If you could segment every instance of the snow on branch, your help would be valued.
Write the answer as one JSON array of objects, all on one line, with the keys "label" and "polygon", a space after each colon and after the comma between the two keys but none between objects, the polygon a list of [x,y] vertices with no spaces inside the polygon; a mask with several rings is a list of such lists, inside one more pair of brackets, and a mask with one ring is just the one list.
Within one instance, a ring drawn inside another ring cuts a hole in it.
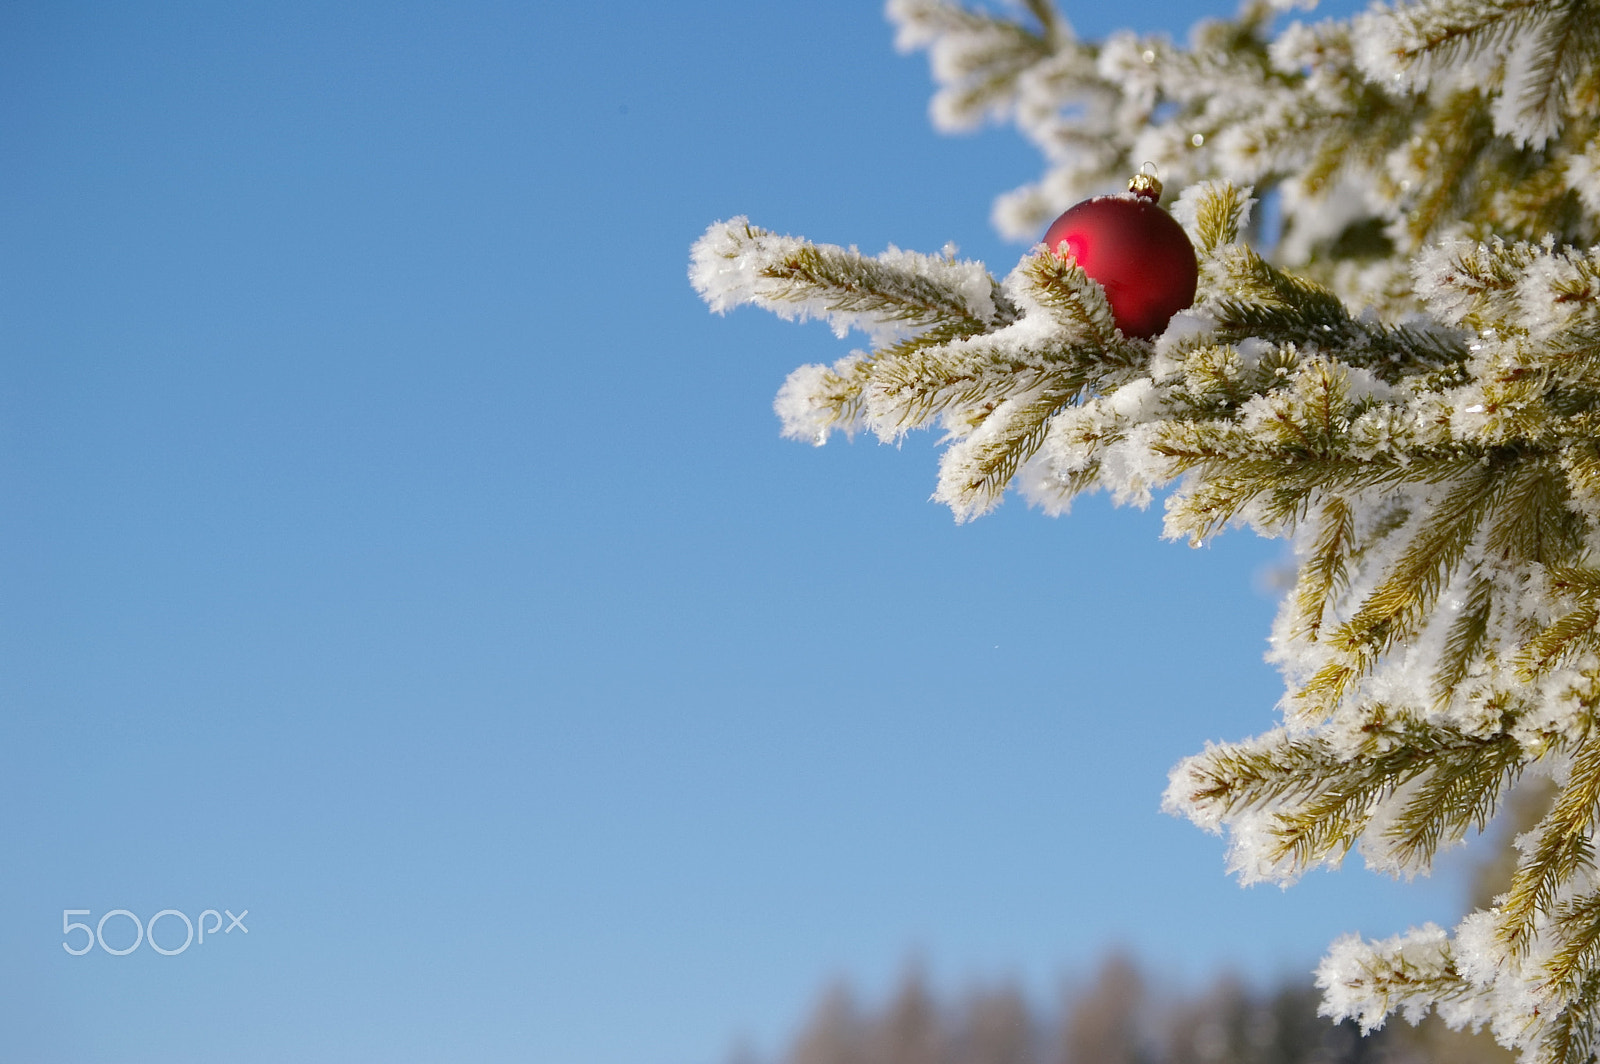
[{"label": "snow on branch", "polygon": [[1037,27],[937,0],[889,0],[885,12],[896,25],[895,47],[902,52],[928,48],[934,76],[941,86],[930,103],[930,115],[936,127],[947,132],[974,129],[987,119],[1002,119],[1011,112],[1018,78],[1053,51],[1059,40],[1071,36],[1064,22],[1049,3],[1033,2],[1027,5]]},{"label": "snow on branch", "polygon": [[1540,148],[1559,133],[1565,117],[1572,111],[1570,93],[1600,53],[1600,14],[1592,4],[1577,0],[1433,0],[1376,10],[1353,21],[1358,61],[1364,73],[1377,84],[1415,94],[1442,80],[1451,86],[1483,85],[1500,81],[1498,99],[1493,109],[1494,132],[1525,146]]},{"label": "snow on branch", "polygon": [[1396,1012],[1413,1021],[1433,1009],[1454,1027],[1487,1025],[1528,1064],[1588,1064],[1600,1037],[1600,557],[1600,4],[1595,0],[1417,0],[1342,22],[1276,24],[1283,3],[1248,0],[1236,19],[1201,22],[1184,43],[1123,32],[1102,43],[1079,41],[1046,0],[998,14],[946,0],[890,0],[900,47],[929,50],[942,127],[1006,119],[1042,150],[1044,175],[996,202],[1000,229],[1031,240],[1053,214],[1151,162],[1182,192],[1173,208],[1199,252],[1196,300],[1151,341],[1119,333],[1105,291],[1069,256],[1035,248],[999,283],[979,264],[891,249],[879,256],[766,232],[739,218],[712,226],[692,251],[691,280],[714,311],[750,302],[794,321],[814,317],[867,334],[867,349],[793,371],[775,402],[786,435],[820,444],[835,430],[898,441],[911,429],[940,428],[945,446],[934,496],[963,521],[990,511],[1014,485],[1030,503],[1059,514],[1086,490],[1141,506],[1165,492],[1166,534],[1199,543],[1236,525],[1290,540],[1298,568],[1274,628],[1268,658],[1284,673],[1283,724],[1256,739],[1210,746],[1174,769],[1163,807],[1228,836],[1228,867],[1245,880],[1285,881],[1356,851],[1372,869],[1404,877],[1426,872],[1437,854],[1483,828],[1525,777],[1554,782],[1545,817],[1521,838],[1511,890],[1448,933],[1432,925],[1384,942],[1338,941],[1318,973],[1328,1015],[1375,1028]]},{"label": "snow on branch", "polygon": [[745,217],[713,224],[691,250],[690,279],[697,291],[718,314],[745,303],[761,306],[789,320],[824,319],[841,338],[854,327],[875,338],[899,336],[918,326],[963,321],[986,323],[1003,317],[1005,306],[996,300],[995,284],[981,264],[891,248],[870,259],[853,248],[813,244],[801,238],[779,235],[751,226]]},{"label": "snow on branch", "polygon": [[[1294,539],[1301,569],[1281,613],[1272,651],[1288,682],[1285,726],[1254,741],[1213,746],[1175,769],[1164,806],[1229,836],[1229,867],[1245,880],[1287,880],[1357,849],[1371,867],[1403,876],[1427,870],[1437,852],[1485,826],[1519,777],[1534,769],[1562,780],[1554,808],[1526,845],[1512,891],[1490,915],[1496,936],[1467,950],[1433,933],[1384,946],[1340,945],[1326,967],[1329,1008],[1367,1023],[1429,1003],[1463,1022],[1489,1022],[1541,1062],[1544,1044],[1586,1044],[1576,1004],[1600,966],[1600,887],[1588,864],[1600,826],[1600,635],[1600,575],[1585,561],[1600,529],[1600,275],[1600,251],[1501,241],[1443,243],[1419,257],[1417,287],[1434,318],[1395,325],[1351,313],[1333,292],[1270,263],[1242,241],[1248,195],[1228,182],[1190,188],[1179,201],[1203,253],[1198,300],[1152,343],[1118,333],[1103,291],[1073,260],[1036,249],[998,286],[977,266],[895,252],[878,258],[769,235],[743,221],[715,227],[696,248],[695,281],[713,308],[754,301],[789,317],[812,315],[878,330],[875,348],[794,372],[777,400],[787,433],[820,443],[832,429],[870,430],[886,441],[937,423],[947,435],[935,496],[964,521],[993,509],[1013,482],[1033,501],[1059,512],[1078,492],[1105,488],[1119,501],[1142,503],[1167,485],[1167,533],[1202,540],[1237,522]],[[1534,994],[1549,1020],[1510,1032],[1503,1009]]]}]

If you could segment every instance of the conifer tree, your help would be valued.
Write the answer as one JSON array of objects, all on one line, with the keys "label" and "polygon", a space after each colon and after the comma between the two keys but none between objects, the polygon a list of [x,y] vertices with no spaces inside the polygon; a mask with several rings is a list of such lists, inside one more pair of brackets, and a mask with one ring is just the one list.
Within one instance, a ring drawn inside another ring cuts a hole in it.
[{"label": "conifer tree", "polygon": [[879,1001],[860,1002],[845,983],[835,983],[822,994],[794,1041],[770,1057],[730,1057],[728,1061],[769,1059],[780,1064],[897,1064],[913,1059],[931,1064],[1510,1064],[1511,1055],[1487,1037],[1449,1031],[1434,1017],[1417,1027],[1396,1023],[1364,1039],[1351,1021],[1332,1026],[1316,1016],[1316,990],[1300,981],[1257,990],[1224,973],[1197,994],[1152,985],[1129,958],[1112,953],[1084,978],[1065,982],[1056,1002],[1036,1002],[1009,982],[934,994],[916,968],[909,968],[894,991]]},{"label": "conifer tree", "polygon": [[991,510],[1009,488],[1052,513],[1091,489],[1140,505],[1164,491],[1166,534],[1199,543],[1233,525],[1292,540],[1299,567],[1271,637],[1287,685],[1281,725],[1254,739],[1213,745],[1173,769],[1166,807],[1228,837],[1230,867],[1245,880],[1287,880],[1357,849],[1372,867],[1404,876],[1427,869],[1437,850],[1483,828],[1522,777],[1551,780],[1547,809],[1523,837],[1509,888],[1448,932],[1433,925],[1380,942],[1336,941],[1318,972],[1325,1015],[1375,1028],[1394,1012],[1414,1021],[1432,1009],[1453,1027],[1487,1026],[1528,1064],[1585,1064],[1600,1050],[1600,881],[1594,855],[1600,808],[1600,0],[1419,0],[1307,25],[1266,0],[1248,0],[1235,19],[1200,22],[1186,44],[1123,32],[1099,44],[1079,39],[1049,0],[995,12],[944,0],[889,0],[900,48],[928,50],[938,87],[932,117],[945,129],[1007,120],[1042,150],[1047,166],[1037,183],[999,197],[993,216],[1002,233],[1032,238],[1060,210],[1153,163],[1197,252],[1200,282],[1192,304],[1150,340],[1121,332],[1106,292],[1071,254],[1038,245],[999,281],[980,263],[893,249],[876,256],[765,231],[742,217],[712,225],[692,251],[691,280],[715,311],[747,303],[865,333],[867,348],[792,373],[775,403],[786,435],[820,444],[836,432],[870,431],[886,441],[935,424],[947,434],[935,496],[965,521]]}]

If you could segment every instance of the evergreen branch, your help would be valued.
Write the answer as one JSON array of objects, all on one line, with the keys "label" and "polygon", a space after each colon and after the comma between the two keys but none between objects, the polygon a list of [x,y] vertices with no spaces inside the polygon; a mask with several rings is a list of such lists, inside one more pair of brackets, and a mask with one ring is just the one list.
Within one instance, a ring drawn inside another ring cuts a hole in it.
[{"label": "evergreen branch", "polygon": [[1352,411],[1347,373],[1323,359],[1306,361],[1290,380],[1290,388],[1265,395],[1267,412],[1264,426],[1277,441],[1284,452],[1320,457],[1337,454],[1342,450]]},{"label": "evergreen branch", "polygon": [[754,303],[794,321],[816,316],[828,320],[840,336],[854,326],[877,336],[942,323],[964,322],[983,327],[1000,327],[1015,319],[1016,313],[982,265],[891,249],[873,258],[835,245],[816,244],[758,229],[742,217],[712,225],[692,249],[690,276],[695,288],[715,311],[722,312],[744,303]]},{"label": "evergreen branch", "polygon": [[791,372],[774,401],[774,408],[780,419],[783,436],[821,446],[833,431],[842,430],[851,436],[860,425],[863,411],[863,390],[870,381],[871,356],[858,350],[829,367],[815,364],[802,366]]},{"label": "evergreen branch", "polygon": [[1059,17],[1052,0],[1024,0],[1024,5],[1040,24],[1043,32],[1041,36],[1047,40],[1055,34],[1059,21]]},{"label": "evergreen branch", "polygon": [[1250,248],[1234,244],[1213,258],[1217,275],[1210,278],[1198,302],[1216,318],[1215,337],[1225,342],[1238,342],[1252,337],[1280,344],[1315,344],[1324,350],[1337,351],[1341,362],[1370,370],[1380,378],[1392,382],[1409,375],[1432,372],[1463,362],[1468,352],[1463,338],[1439,331],[1357,322],[1334,293],[1323,286],[1275,268]]},{"label": "evergreen branch", "polygon": [[1244,403],[1264,389],[1265,370],[1259,362],[1253,371],[1248,367],[1235,346],[1208,343],[1188,351],[1183,360],[1183,392],[1179,398],[1183,409],[1203,420],[1228,419]]},{"label": "evergreen branch", "polygon": [[1308,143],[1309,161],[1299,172],[1299,181],[1309,194],[1318,195],[1328,193],[1339,175],[1350,172],[1382,170],[1385,156],[1412,136],[1419,119],[1420,106],[1413,98],[1397,99],[1356,75],[1344,94],[1345,105],[1337,109],[1318,110],[1305,118],[1301,138]]},{"label": "evergreen branch", "polygon": [[987,114],[1004,114],[1016,92],[1017,80],[1068,42],[1051,4],[1030,0],[1028,7],[1041,26],[1037,31],[1019,22],[939,0],[890,0],[886,14],[897,25],[896,46],[903,52],[919,48],[929,49],[931,68],[940,86],[932,108],[936,123],[950,130],[974,127]]},{"label": "evergreen branch", "polygon": [[1040,61],[1041,55],[1023,42],[1001,39],[984,51],[972,50],[961,56],[962,65],[966,68],[958,83],[948,85],[937,94],[935,106],[945,128],[964,129],[977,125],[984,113],[1001,110],[1009,101],[1018,79]]},{"label": "evergreen branch", "polygon": [[[1488,1021],[1542,1064],[1592,1064],[1600,1002],[1600,896],[1582,897],[1600,818],[1600,759],[1590,721],[1600,696],[1600,569],[1580,568],[1600,517],[1600,249],[1572,250],[1600,241],[1600,0],[1424,0],[1356,21],[1267,35],[1268,4],[1196,29],[1187,48],[1127,33],[1100,45],[1077,43],[1049,0],[1020,0],[1005,17],[947,0],[891,0],[902,46],[927,49],[938,81],[934,120],[949,127],[1007,115],[1049,155],[1048,177],[997,204],[996,224],[1034,237],[1037,223],[1148,158],[1185,190],[1175,207],[1200,251],[1202,283],[1197,311],[1156,346],[1119,336],[1099,288],[1075,263],[1042,253],[1024,259],[1001,288],[979,266],[891,253],[874,258],[747,229],[725,240],[703,293],[717,310],[743,301],[870,331],[876,350],[798,372],[780,397],[787,430],[870,427],[886,438],[940,419],[949,433],[937,493],[963,521],[994,506],[1016,478],[1050,506],[1099,483],[1126,498],[1147,479],[1185,478],[1168,502],[1168,533],[1204,538],[1232,521],[1295,534],[1302,562],[1275,650],[1292,684],[1286,727],[1258,741],[1208,751],[1175,770],[1168,806],[1230,833],[1234,868],[1281,876],[1363,845],[1371,864],[1409,873],[1427,865],[1441,846],[1483,826],[1526,762],[1556,750],[1573,755],[1568,785],[1535,833],[1503,908],[1478,918],[1459,955],[1441,931],[1371,948],[1342,971],[1339,991],[1365,1026],[1450,1001],[1449,1020]],[[1246,247],[1250,189],[1214,178],[1224,174],[1279,195],[1285,236],[1268,258]],[[1476,240],[1425,249],[1408,287],[1397,252],[1442,235]],[[1423,300],[1443,327],[1386,324],[1348,309],[1371,303],[1390,321],[1410,320]],[[1434,700],[1413,706],[1415,678],[1425,677]],[[1482,927],[1503,935],[1495,950],[1483,951]]]},{"label": "evergreen branch", "polygon": [[[1562,383],[1584,389],[1591,388],[1600,372],[1600,322],[1582,321],[1563,329],[1561,335],[1537,350],[1537,362],[1553,370]],[[1600,403],[1600,397],[1591,391],[1573,392],[1568,398],[1566,413],[1589,412]],[[1584,309],[1592,314],[1600,305],[1592,304]],[[1593,300],[1593,293],[1584,293],[1585,298]]]},{"label": "evergreen branch", "polygon": [[1531,147],[1542,147],[1559,129],[1567,87],[1574,83],[1586,67],[1593,67],[1600,38],[1597,28],[1600,15],[1589,0],[1566,0],[1562,3],[1549,5],[1540,26],[1532,27],[1512,51],[1501,98],[1496,109],[1495,131]]},{"label": "evergreen branch", "polygon": [[1492,560],[1510,563],[1534,562],[1547,565],[1570,566],[1582,550],[1586,529],[1583,521],[1570,507],[1566,482],[1558,463],[1542,456],[1522,457],[1514,474],[1508,473],[1505,493],[1494,518],[1489,522],[1484,545],[1486,555]]},{"label": "evergreen branch", "polygon": [[1457,67],[1479,55],[1500,50],[1519,32],[1540,18],[1551,0],[1434,0],[1428,3],[1414,3],[1358,17],[1353,23],[1358,39],[1357,58],[1369,79],[1386,84],[1395,80],[1408,89],[1423,90],[1438,71]]},{"label": "evergreen branch", "polygon": [[1597,445],[1598,433],[1589,433],[1580,439],[1567,442],[1559,451],[1559,460],[1573,505],[1591,521],[1600,516],[1600,449]]},{"label": "evergreen branch", "polygon": [[1401,1010],[1415,1023],[1433,1006],[1450,1001],[1468,1001],[1482,993],[1459,972],[1452,945],[1441,929],[1431,924],[1385,942],[1370,944],[1351,934],[1338,939],[1317,969],[1316,985],[1324,991],[1324,1001],[1318,1013],[1337,1022],[1348,1019],[1357,1021],[1364,1035],[1382,1026],[1389,1015]]},{"label": "evergreen branch", "polygon": [[1250,315],[1261,314],[1261,321],[1272,321],[1272,311],[1287,314],[1301,327],[1297,335],[1303,337],[1307,331],[1342,330],[1350,324],[1350,316],[1336,295],[1324,287],[1276,268],[1246,245],[1235,244],[1219,250],[1214,259],[1227,285],[1227,295],[1201,304],[1215,307],[1225,328],[1238,316],[1239,325],[1253,324]]},{"label": "evergreen branch", "polygon": [[1551,565],[1549,569],[1550,584],[1553,589],[1572,595],[1583,602],[1600,602],[1600,569]]},{"label": "evergreen branch", "polygon": [[1448,324],[1465,324],[1476,330],[1487,330],[1519,315],[1518,286],[1539,254],[1539,248],[1523,243],[1508,243],[1498,237],[1491,237],[1485,242],[1449,241],[1421,251],[1414,269],[1419,294],[1424,297],[1434,315]]},{"label": "evergreen branch", "polygon": [[[1538,149],[1527,147],[1513,150],[1502,137],[1487,156],[1479,181],[1496,172],[1512,175],[1494,197],[1474,200],[1464,209],[1463,218],[1479,232],[1492,228],[1508,236],[1538,241],[1549,235],[1561,243],[1590,243],[1594,236],[1592,217],[1570,179],[1567,154],[1550,144]],[[1573,131],[1593,123],[1591,116],[1600,113],[1600,99],[1584,107],[1569,104],[1565,127]],[[1592,70],[1578,84],[1593,78]],[[1569,100],[1578,93],[1568,92]]]},{"label": "evergreen branch", "polygon": [[1001,403],[1015,396],[1046,389],[1059,394],[1077,395],[1098,378],[1105,368],[1098,363],[1095,351],[1062,343],[1020,342],[1000,331],[941,346],[926,346],[880,356],[873,368],[866,398],[870,421],[884,439],[891,439],[908,429],[924,426],[940,414],[958,418],[969,411],[980,420]]},{"label": "evergreen branch", "polygon": [[1600,893],[1590,893],[1579,898],[1559,905],[1551,917],[1553,936],[1558,945],[1543,967],[1543,974],[1548,984],[1561,989],[1568,995],[1580,984],[1580,974],[1585,969],[1593,969],[1600,958]]},{"label": "evergreen branch", "polygon": [[1506,732],[1479,739],[1455,730],[1408,721],[1402,725],[1400,742],[1386,750],[1345,763],[1343,772],[1323,777],[1324,790],[1301,803],[1274,813],[1275,858],[1292,857],[1297,868],[1307,868],[1351,849],[1387,800],[1413,781],[1423,781],[1386,830],[1384,840],[1405,867],[1428,862],[1442,840],[1459,838],[1470,827],[1482,828],[1491,815],[1501,790],[1511,779],[1524,756],[1519,743]]},{"label": "evergreen branch", "polygon": [[1490,616],[1494,605],[1494,588],[1492,582],[1481,577],[1473,580],[1464,601],[1447,629],[1438,664],[1434,669],[1433,682],[1436,708],[1443,709],[1453,697],[1456,687],[1466,678],[1473,663],[1478,660],[1487,643]]},{"label": "evergreen branch", "polygon": [[1492,124],[1486,101],[1475,88],[1451,94],[1426,117],[1412,142],[1412,172],[1416,175],[1409,208],[1404,214],[1404,224],[1412,240],[1419,244],[1451,217],[1459,215],[1475,184],[1471,179],[1472,172],[1492,144]]},{"label": "evergreen branch", "polygon": [[1443,840],[1458,838],[1472,827],[1483,828],[1502,790],[1515,776],[1526,756],[1520,743],[1507,732],[1481,737],[1405,714],[1391,720],[1384,705],[1372,705],[1364,711],[1370,722],[1366,744],[1354,754],[1339,751],[1323,737],[1294,737],[1282,729],[1247,743],[1210,746],[1175,769],[1163,807],[1208,824],[1222,824],[1254,811],[1269,814],[1273,841],[1266,857],[1273,864],[1287,857],[1298,870],[1349,851],[1385,802],[1413,781],[1424,779],[1385,832],[1385,841],[1407,865],[1428,860]]},{"label": "evergreen branch", "polygon": [[[1029,502],[1044,502],[1049,513],[1063,513],[1077,495],[1099,486],[1102,469],[1099,458],[1093,458],[1079,468],[1064,470],[1057,468],[1051,469],[1046,482],[1050,493],[1047,499],[1037,484]],[[1052,426],[1056,423],[1056,419],[1052,419]]]},{"label": "evergreen branch", "polygon": [[1293,592],[1297,619],[1293,633],[1315,643],[1331,598],[1344,587],[1347,579],[1347,566],[1354,537],[1354,511],[1346,497],[1331,494],[1322,504],[1308,558],[1300,564],[1298,581]]},{"label": "evergreen branch", "polygon": [[1308,796],[1331,785],[1328,781],[1344,772],[1347,760],[1337,756],[1328,741],[1319,737],[1296,738],[1282,728],[1244,743],[1209,744],[1204,752],[1186,759],[1174,769],[1163,808],[1211,823],[1222,823],[1250,810],[1262,809],[1286,800]]},{"label": "evergreen branch", "polygon": [[1040,448],[1051,418],[1078,397],[1079,388],[1057,384],[1041,388],[1037,393],[1009,398],[988,413],[970,436],[951,446],[941,459],[938,485],[933,498],[950,506],[958,522],[968,521],[994,508],[1018,470]]},{"label": "evergreen branch", "polygon": [[1442,748],[1432,759],[1434,764],[1383,833],[1388,850],[1404,868],[1426,867],[1442,843],[1460,840],[1470,828],[1481,832],[1495,812],[1502,791],[1515,780],[1527,756],[1522,746],[1508,734],[1499,734],[1476,745],[1454,745]]},{"label": "evergreen branch", "polygon": [[1100,350],[1100,357],[1108,366],[1127,367],[1142,365],[1148,359],[1149,345],[1129,340],[1118,331],[1109,303],[1101,286],[1089,277],[1076,261],[1045,249],[1030,255],[1023,260],[1016,273],[1023,286],[1018,295],[1027,311],[1041,311],[1065,338],[1075,342],[1093,345]]},{"label": "evergreen branch", "polygon": [[1600,650],[1600,590],[1600,570],[1582,567],[1553,565],[1546,568],[1550,590],[1577,601],[1576,607],[1539,631],[1520,648],[1515,660],[1521,679],[1531,681],[1560,665],[1567,664],[1587,652]]},{"label": "evergreen branch", "polygon": [[[1361,542],[1352,553],[1352,567],[1359,567],[1368,556],[1376,554],[1384,545],[1389,536],[1399,533],[1411,523],[1416,500],[1400,496],[1392,496],[1374,507],[1373,515],[1375,519]],[[1454,473],[1445,474],[1436,480],[1425,481],[1429,483],[1441,483],[1460,474],[1459,466]]]},{"label": "evergreen branch", "polygon": [[1366,366],[1383,379],[1392,381],[1411,376],[1446,371],[1460,367],[1469,355],[1469,345],[1460,334],[1432,328],[1422,328],[1405,325],[1394,326],[1378,323],[1373,324],[1357,323],[1363,331],[1363,353],[1359,358],[1341,354],[1341,359],[1353,365]]},{"label": "evergreen branch", "polygon": [[945,453],[934,498],[951,506],[960,521],[970,520],[994,507],[1017,472],[1041,447],[1051,418],[1091,388],[1111,392],[1149,359],[1150,345],[1126,338],[1118,331],[1101,287],[1071,260],[1043,250],[1025,259],[1014,275],[1024,318],[1014,328],[880,362],[867,396],[869,419],[890,435],[943,413],[958,434],[968,425],[972,431]]},{"label": "evergreen branch", "polygon": [[[842,430],[849,434],[868,423],[883,433],[883,418],[870,409],[869,393],[894,372],[889,367],[925,361],[943,367],[947,362],[929,354],[957,341],[981,334],[987,326],[970,318],[937,323],[917,335],[879,349],[872,353],[856,351],[829,367],[806,365],[792,372],[773,404],[783,422],[783,436],[821,445],[832,431]],[[909,415],[905,428],[922,423]]]},{"label": "evergreen branch", "polygon": [[1489,512],[1517,478],[1505,468],[1514,459],[1503,456],[1497,461],[1486,462],[1456,483],[1432,510],[1429,517],[1411,538],[1403,552],[1351,618],[1331,635],[1329,642],[1345,654],[1328,664],[1308,682],[1301,696],[1309,703],[1327,704],[1341,696],[1350,682],[1370,669],[1377,659],[1398,641],[1416,633],[1420,621],[1433,606]]},{"label": "evergreen branch", "polygon": [[880,372],[884,364],[920,354],[926,354],[948,345],[993,331],[989,324],[968,318],[941,322],[912,337],[880,347],[872,353],[870,363],[876,372]]},{"label": "evergreen branch", "polygon": [[766,299],[797,303],[820,300],[828,313],[870,316],[878,321],[928,325],[942,322],[981,320],[966,300],[926,276],[873,260],[850,250],[828,245],[806,245],[766,264],[760,270],[761,277],[776,282],[764,294]]},{"label": "evergreen branch", "polygon": [[1196,251],[1203,261],[1222,248],[1237,243],[1251,212],[1253,189],[1225,180],[1205,181],[1183,191],[1173,208],[1173,216],[1186,223],[1196,239]]},{"label": "evergreen branch", "polygon": [[1187,534],[1193,543],[1202,542],[1256,506],[1260,525],[1269,529],[1298,521],[1318,493],[1335,491],[1352,496],[1366,489],[1388,485],[1445,483],[1469,475],[1482,465],[1482,458],[1470,450],[1412,457],[1409,463],[1380,456],[1367,461],[1348,454],[1314,455],[1291,451],[1276,453],[1240,452],[1231,447],[1233,433],[1216,433],[1212,426],[1190,422],[1164,422],[1152,446],[1157,454],[1174,460],[1174,473],[1192,473],[1193,481],[1186,492],[1169,501],[1168,535]]},{"label": "evergreen branch", "polygon": [[1596,1027],[1600,1016],[1600,973],[1587,972],[1557,1016],[1549,1022],[1540,1041],[1538,1059],[1539,1064],[1594,1064],[1600,1044],[1600,1030]]},{"label": "evergreen branch", "polygon": [[1560,383],[1579,392],[1581,399],[1565,401],[1565,407],[1582,406],[1584,398],[1593,404],[1596,363],[1600,360],[1600,247],[1559,250],[1541,246],[1533,257],[1531,266],[1518,290],[1519,301],[1517,327],[1534,341],[1524,353],[1532,366],[1549,369],[1558,375]]},{"label": "evergreen branch", "polygon": [[1509,891],[1499,908],[1498,935],[1514,957],[1523,954],[1532,940],[1538,915],[1550,911],[1562,887],[1581,869],[1593,865],[1593,839],[1600,796],[1600,735],[1591,730],[1575,750],[1569,777],[1561,789],[1551,811],[1535,830],[1535,842],[1518,867]]}]

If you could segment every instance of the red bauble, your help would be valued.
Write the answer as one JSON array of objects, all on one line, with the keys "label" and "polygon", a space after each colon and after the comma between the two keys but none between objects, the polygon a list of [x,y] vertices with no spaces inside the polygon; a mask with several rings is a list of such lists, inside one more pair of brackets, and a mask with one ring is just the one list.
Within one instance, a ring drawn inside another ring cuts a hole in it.
[{"label": "red bauble", "polygon": [[1147,338],[1163,333],[1173,314],[1193,304],[1199,271],[1194,250],[1182,227],[1157,204],[1161,185],[1143,174],[1130,182],[1130,193],[1088,199],[1065,211],[1048,229],[1043,242],[1058,255],[1069,255],[1104,289],[1118,328],[1126,335]]}]

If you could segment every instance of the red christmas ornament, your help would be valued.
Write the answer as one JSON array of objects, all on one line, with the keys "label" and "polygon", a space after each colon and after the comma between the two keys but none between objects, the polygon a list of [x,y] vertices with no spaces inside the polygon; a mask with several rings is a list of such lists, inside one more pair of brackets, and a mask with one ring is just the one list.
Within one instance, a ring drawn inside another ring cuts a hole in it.
[{"label": "red christmas ornament", "polygon": [[1193,304],[1199,274],[1194,250],[1184,230],[1158,203],[1162,185],[1153,177],[1141,173],[1129,181],[1129,193],[1096,197],[1077,204],[1058,217],[1045,234],[1044,243],[1058,255],[1070,256],[1104,289],[1118,328],[1128,336],[1150,338],[1163,332],[1174,313]]}]

